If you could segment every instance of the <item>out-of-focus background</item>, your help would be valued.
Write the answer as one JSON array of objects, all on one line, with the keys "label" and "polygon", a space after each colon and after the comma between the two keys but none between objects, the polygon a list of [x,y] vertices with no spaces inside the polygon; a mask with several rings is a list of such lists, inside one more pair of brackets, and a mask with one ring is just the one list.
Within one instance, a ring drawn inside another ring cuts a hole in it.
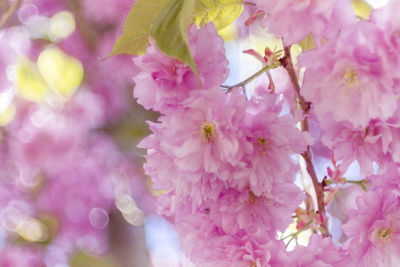
[{"label": "out-of-focus background", "polygon": [[164,219],[154,214],[153,196],[158,192],[152,192],[150,180],[143,173],[142,167],[144,151],[135,148],[139,141],[149,133],[146,120],[157,120],[158,114],[142,109],[132,97],[133,84],[132,77],[137,71],[130,56],[116,56],[108,58],[113,44],[122,31],[125,18],[134,2],[133,0],[0,0],[0,9],[0,267],[49,266],[116,266],[178,266],[182,257],[173,227]]}]

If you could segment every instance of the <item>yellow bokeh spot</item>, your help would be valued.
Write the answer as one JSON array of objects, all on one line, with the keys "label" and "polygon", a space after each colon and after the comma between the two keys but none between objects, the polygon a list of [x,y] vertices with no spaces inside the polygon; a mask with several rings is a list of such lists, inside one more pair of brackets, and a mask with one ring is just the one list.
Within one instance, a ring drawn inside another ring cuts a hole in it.
[{"label": "yellow bokeh spot", "polygon": [[264,56],[266,47],[270,48],[271,51],[275,52],[279,51],[283,51],[283,44],[281,39],[277,38],[274,35],[270,34],[265,35],[267,36],[261,35],[256,35],[252,34],[251,36],[250,34],[250,42],[251,42],[256,45],[255,49],[260,55]]},{"label": "yellow bokeh spot", "polygon": [[356,16],[363,19],[368,20],[371,12],[372,12],[372,8],[370,4],[367,2],[363,0],[352,0],[353,9]]},{"label": "yellow bokeh spot", "polygon": [[8,107],[5,111],[0,114],[0,126],[4,126],[11,122],[12,121],[14,117],[16,112],[16,108],[14,104],[12,104],[8,106]]},{"label": "yellow bokeh spot", "polygon": [[234,22],[232,23],[226,27],[218,31],[218,34],[226,41],[231,41],[237,39],[239,35],[236,23]]},{"label": "yellow bokeh spot", "polygon": [[358,89],[359,82],[358,77],[357,71],[353,69],[348,69],[344,75],[343,78],[343,83],[347,88],[354,89]]},{"label": "yellow bokeh spot", "polygon": [[306,51],[315,48],[315,41],[313,35],[314,34],[310,34],[307,36],[301,41],[297,44],[300,46],[301,50],[302,51]]},{"label": "yellow bokeh spot", "polygon": [[[250,40],[251,42],[256,44],[255,50],[260,54],[263,55],[265,54],[265,48],[268,47],[274,52],[278,52],[280,51],[282,52],[284,48],[282,40],[280,38],[276,38],[274,35],[270,34],[266,35],[267,36],[252,35]],[[301,45],[295,44],[291,46],[291,53],[293,62],[296,66],[297,62],[297,57],[301,54],[302,50],[300,46]]]},{"label": "yellow bokeh spot", "polygon": [[83,67],[80,61],[68,55],[58,48],[53,46],[42,51],[38,58],[37,63],[39,71],[48,86],[60,95],[64,97],[68,97],[72,95],[80,85],[83,79],[84,71]]},{"label": "yellow bokeh spot", "polygon": [[74,16],[71,12],[66,11],[62,11],[57,13],[50,19],[49,33],[49,37],[53,42],[66,38],[75,31],[76,26]]},{"label": "yellow bokeh spot", "polygon": [[22,222],[20,224],[16,231],[22,238],[29,242],[39,242],[43,241],[47,239],[49,234],[48,231],[47,227],[38,220],[34,218],[28,217]]},{"label": "yellow bokeh spot", "polygon": [[[310,238],[313,233],[310,229],[308,229],[298,233],[296,238],[299,245],[306,246],[308,245],[309,241]],[[297,227],[297,223],[295,220],[293,223],[288,226],[284,233],[282,233],[282,236],[286,236],[297,233],[298,231]],[[296,242],[291,242],[288,247],[288,250],[292,250],[296,245]],[[286,245],[289,242],[290,238],[287,238],[284,241]]]},{"label": "yellow bokeh spot", "polygon": [[50,90],[41,76],[35,64],[29,60],[24,57],[19,64],[15,66],[16,76],[15,84],[18,90],[18,96],[27,100],[35,102],[44,102],[47,98],[49,96]]}]

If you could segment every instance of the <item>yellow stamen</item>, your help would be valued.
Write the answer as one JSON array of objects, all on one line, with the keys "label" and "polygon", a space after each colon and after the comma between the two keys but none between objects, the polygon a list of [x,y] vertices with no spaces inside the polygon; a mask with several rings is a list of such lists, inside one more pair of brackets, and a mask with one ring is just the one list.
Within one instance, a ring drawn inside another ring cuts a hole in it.
[{"label": "yellow stamen", "polygon": [[381,244],[388,242],[391,242],[391,237],[396,231],[396,229],[395,228],[390,226],[391,227],[384,228],[380,228],[377,233],[379,239]]},{"label": "yellow stamen", "polygon": [[343,79],[343,84],[349,88],[352,88],[356,90],[358,89],[359,82],[358,77],[358,75],[355,69],[348,69],[346,73],[344,74]]},{"label": "yellow stamen", "polygon": [[257,197],[252,190],[249,190],[249,197],[247,201],[247,203],[254,203],[257,199]]},{"label": "yellow stamen", "polygon": [[260,153],[264,155],[266,154],[267,149],[266,144],[267,146],[270,142],[269,140],[262,137],[258,137],[257,139],[257,143],[260,145],[261,149],[260,148]]},{"label": "yellow stamen", "polygon": [[265,139],[266,138],[260,137],[258,138],[257,139],[258,144],[263,145],[267,142],[269,141]]},{"label": "yellow stamen", "polygon": [[210,143],[215,135],[215,128],[213,124],[208,122],[206,122],[202,124],[200,128],[200,134],[203,141],[203,142],[208,143]]}]

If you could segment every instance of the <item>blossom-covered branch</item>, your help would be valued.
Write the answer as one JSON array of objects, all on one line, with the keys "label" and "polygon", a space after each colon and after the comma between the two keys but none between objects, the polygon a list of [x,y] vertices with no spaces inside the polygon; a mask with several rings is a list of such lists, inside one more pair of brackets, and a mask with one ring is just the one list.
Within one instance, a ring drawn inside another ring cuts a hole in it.
[{"label": "blossom-covered branch", "polygon": [[[306,101],[301,94],[301,90],[292,60],[289,46],[284,48],[284,56],[281,60],[282,66],[286,69],[293,87],[296,93],[299,105],[303,113],[304,118],[301,122],[302,131],[309,131],[308,120],[308,116],[311,107],[311,103]],[[324,195],[324,191],[322,183],[319,183],[313,164],[311,155],[310,146],[307,146],[307,150],[301,154],[304,159],[306,163],[306,168],[309,175],[312,181],[314,189],[316,194],[318,206],[318,212],[321,217],[321,231],[324,236],[330,236],[327,228],[325,210]]]}]

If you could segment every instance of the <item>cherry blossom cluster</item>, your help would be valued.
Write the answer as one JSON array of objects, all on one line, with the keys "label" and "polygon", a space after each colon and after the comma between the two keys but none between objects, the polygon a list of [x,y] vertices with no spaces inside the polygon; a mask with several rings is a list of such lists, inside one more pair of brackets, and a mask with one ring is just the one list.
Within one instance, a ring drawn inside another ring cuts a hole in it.
[{"label": "cherry blossom cluster", "polygon": [[[133,77],[136,85],[133,93],[139,104],[162,114],[157,122],[148,122],[152,133],[138,145],[147,150],[145,171],[152,179],[153,187],[161,192],[157,202],[158,211],[174,224],[180,236],[182,248],[196,266],[398,266],[400,262],[400,212],[399,193],[400,169],[399,56],[400,21],[396,13],[400,6],[400,1],[392,0],[385,6],[371,11],[367,18],[356,17],[357,4],[349,0],[304,1],[274,0],[256,0],[246,2],[244,12],[235,25],[240,31],[240,39],[252,33],[272,34],[283,42],[282,52],[266,46],[265,57],[250,46],[245,52],[258,59],[264,67],[263,71],[234,86],[224,85],[229,72],[222,39],[212,23],[199,27],[189,27],[189,46],[198,70],[198,76],[184,63],[163,54],[151,40],[146,54],[133,59],[140,72]],[[291,241],[308,232],[308,246],[294,246]],[[266,78],[252,86],[252,79],[265,73]],[[312,38],[313,47],[306,47],[300,42]],[[285,236],[292,223],[296,230]]]}]

